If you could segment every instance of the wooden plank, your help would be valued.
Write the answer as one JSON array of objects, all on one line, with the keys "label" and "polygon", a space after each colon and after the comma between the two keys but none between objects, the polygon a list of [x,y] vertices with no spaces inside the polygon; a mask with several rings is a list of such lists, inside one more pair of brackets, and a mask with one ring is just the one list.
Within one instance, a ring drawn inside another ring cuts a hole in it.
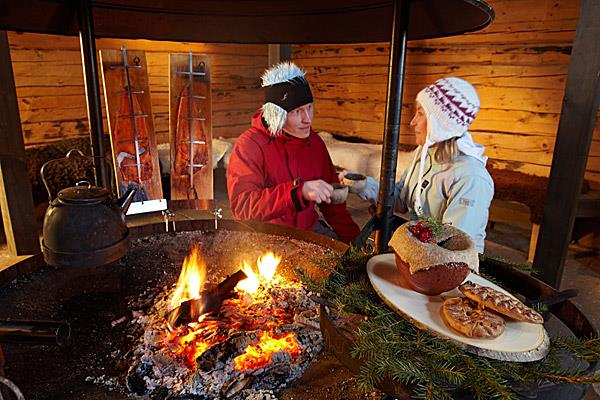
[{"label": "wooden plank", "polygon": [[[170,54],[170,66],[169,79],[170,83],[169,112],[170,125],[169,130],[171,157],[171,200],[210,200],[214,198],[213,187],[212,154],[211,70],[209,56],[189,53],[187,54]],[[200,76],[191,76],[192,72],[205,74]],[[205,120],[192,120],[188,118],[202,118]],[[192,96],[198,96],[203,97],[197,99]]]},{"label": "wooden plank", "polygon": [[20,119],[11,61],[8,39],[6,32],[0,30],[0,59],[5,61],[0,63],[0,205],[8,249],[11,256],[35,254],[40,252],[39,239],[36,223],[30,182],[28,177],[23,138],[21,132]]},{"label": "wooden plank", "polygon": [[558,289],[560,285],[565,261],[576,212],[578,195],[581,190],[587,157],[592,139],[600,97],[600,84],[598,74],[600,67],[600,48],[597,44],[597,39],[600,35],[600,2],[593,0],[581,0],[580,11],[567,82],[548,187],[548,195],[545,200],[539,237],[533,265],[541,279]]},{"label": "wooden plank", "polygon": [[[475,64],[480,65],[490,64],[525,65],[537,66],[542,65],[561,65],[568,64],[571,50],[571,42],[556,44],[545,42],[541,44],[521,44],[508,46],[504,43],[499,43],[493,46],[438,44],[434,46],[429,46],[412,41],[407,51],[407,66],[414,65],[430,65],[439,63],[461,65]],[[343,45],[336,46],[326,45],[294,45],[293,59],[305,68],[316,68],[336,66],[336,61],[341,58],[354,57],[352,64],[370,64],[376,67],[385,65],[384,57],[389,55],[389,43],[371,43],[373,44]],[[380,63],[373,60],[374,56],[379,57]]]},{"label": "wooden plank", "polygon": [[[138,191],[134,197],[134,201],[155,200],[163,198],[154,124],[150,98],[150,90],[148,84],[146,62],[144,51],[127,51],[127,61],[120,50],[101,50],[100,52],[109,129],[111,137],[114,171],[119,190],[119,195],[123,195],[128,187],[137,187]],[[124,68],[119,68],[124,65],[125,60],[128,65],[141,67],[129,69],[129,82]],[[127,91],[141,91],[141,93],[131,93]],[[133,113],[138,116],[132,117]]]}]

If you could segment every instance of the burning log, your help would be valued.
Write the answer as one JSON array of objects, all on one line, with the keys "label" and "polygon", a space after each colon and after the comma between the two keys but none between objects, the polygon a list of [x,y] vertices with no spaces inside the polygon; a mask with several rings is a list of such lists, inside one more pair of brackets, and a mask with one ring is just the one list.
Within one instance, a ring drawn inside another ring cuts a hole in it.
[{"label": "burning log", "polygon": [[232,296],[234,289],[239,282],[247,278],[247,275],[241,270],[240,270],[225,279],[215,287],[205,291],[201,295],[200,299],[194,299],[188,300],[182,303],[176,308],[168,312],[165,318],[172,327],[176,327],[185,324],[196,321],[200,316],[210,312],[217,313],[219,310],[223,301]]},{"label": "burning log", "polygon": [[71,331],[70,326],[67,322],[63,321],[0,321],[0,343],[17,343],[32,344],[53,345],[64,346],[69,339]]}]

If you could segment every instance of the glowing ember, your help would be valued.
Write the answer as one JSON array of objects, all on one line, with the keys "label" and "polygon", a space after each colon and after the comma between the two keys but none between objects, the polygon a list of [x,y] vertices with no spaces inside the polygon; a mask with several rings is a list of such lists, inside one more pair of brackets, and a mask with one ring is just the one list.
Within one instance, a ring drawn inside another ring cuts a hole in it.
[{"label": "glowing ember", "polygon": [[255,346],[248,346],[245,353],[239,356],[234,359],[235,365],[235,369],[240,370],[253,370],[264,366],[270,364],[272,355],[280,351],[287,351],[293,357],[300,353],[300,347],[295,337],[294,333],[290,333],[279,339],[272,337],[268,332],[264,332],[260,339],[260,342]]},{"label": "glowing ember", "polygon": [[189,329],[187,334],[178,335],[182,332],[176,332],[168,331],[165,338],[165,342],[172,353],[177,356],[184,357],[186,362],[190,366],[194,366],[195,359],[211,347],[209,343],[197,338],[202,332]]},{"label": "glowing ember", "polygon": [[206,265],[200,254],[200,250],[198,246],[194,246],[191,251],[191,252],[184,260],[179,278],[176,287],[175,291],[170,301],[171,308],[176,308],[182,303],[188,300],[201,298],[200,294],[204,288],[206,277]]}]

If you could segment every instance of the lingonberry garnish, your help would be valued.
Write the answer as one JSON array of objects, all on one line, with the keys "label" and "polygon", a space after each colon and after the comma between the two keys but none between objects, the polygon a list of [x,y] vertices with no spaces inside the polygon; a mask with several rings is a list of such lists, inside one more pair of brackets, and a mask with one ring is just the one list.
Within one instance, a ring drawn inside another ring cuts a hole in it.
[{"label": "lingonberry garnish", "polygon": [[433,232],[432,228],[430,226],[426,225],[420,221],[415,224],[408,227],[408,229],[416,238],[422,242],[427,243],[435,243]]}]

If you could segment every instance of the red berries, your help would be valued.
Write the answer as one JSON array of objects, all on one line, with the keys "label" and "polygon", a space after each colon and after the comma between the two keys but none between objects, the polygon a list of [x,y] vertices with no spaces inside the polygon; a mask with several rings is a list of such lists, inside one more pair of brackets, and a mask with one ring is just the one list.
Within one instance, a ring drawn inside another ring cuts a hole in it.
[{"label": "red berries", "polygon": [[433,233],[431,227],[423,225],[420,221],[415,224],[408,227],[408,229],[416,238],[422,242],[427,243],[435,243],[435,240],[433,238]]}]

